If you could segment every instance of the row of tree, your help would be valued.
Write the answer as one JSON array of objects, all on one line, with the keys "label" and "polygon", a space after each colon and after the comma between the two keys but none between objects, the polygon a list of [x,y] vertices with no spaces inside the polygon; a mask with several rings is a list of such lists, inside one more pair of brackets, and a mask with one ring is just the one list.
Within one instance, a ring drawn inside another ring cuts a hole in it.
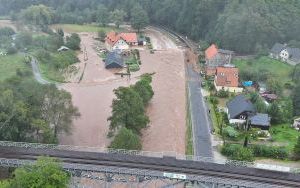
[{"label": "row of tree", "polygon": [[115,90],[116,99],[113,100],[112,109],[112,115],[108,119],[110,122],[110,129],[112,132],[119,131],[115,138],[113,142],[111,143],[111,147],[117,149],[139,150],[142,148],[138,134],[139,136],[141,134],[141,130],[146,127],[149,122],[149,118],[145,114],[145,108],[151,99],[153,97],[154,93],[151,86],[152,78],[150,74],[144,74],[141,78],[135,85],[128,87],[121,87]]},{"label": "row of tree", "polygon": [[0,84],[0,140],[23,142],[57,143],[57,135],[62,132],[70,133],[72,128],[72,120],[80,115],[77,108],[73,106],[71,96],[68,92],[58,89],[53,85],[43,85],[32,81],[30,71],[28,74],[17,70],[17,75],[5,81]]},{"label": "row of tree", "polygon": [[[76,0],[39,0],[35,1],[25,0],[0,0],[0,13],[8,15],[12,12],[12,16],[31,5],[45,4],[56,11],[52,22],[73,23],[77,23],[98,22],[104,24],[111,21],[119,25],[123,20],[132,22],[139,29],[141,23],[147,23],[148,17],[151,23],[164,25],[169,27],[196,40],[205,40],[210,43],[215,42],[223,48],[227,48],[242,53],[253,53],[270,47],[276,42],[289,43],[294,46],[300,46],[300,9],[300,2],[297,0],[284,0],[280,1],[276,0],[233,0],[229,1],[219,0],[210,1],[204,0],[104,0],[88,0],[84,1]],[[33,22],[39,24],[42,22],[49,23],[49,18],[40,17]],[[25,18],[34,18],[35,16],[25,14]],[[49,10],[45,12],[48,16],[52,11]]]}]

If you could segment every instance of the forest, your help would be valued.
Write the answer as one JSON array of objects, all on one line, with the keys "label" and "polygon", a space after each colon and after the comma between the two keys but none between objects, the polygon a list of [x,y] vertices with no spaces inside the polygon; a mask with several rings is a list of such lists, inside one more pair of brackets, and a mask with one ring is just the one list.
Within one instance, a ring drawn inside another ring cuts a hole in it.
[{"label": "forest", "polygon": [[51,23],[77,23],[81,24],[95,22],[99,22],[105,25],[109,20],[109,12],[114,11],[115,15],[119,15],[123,12],[124,21],[129,22],[136,13],[137,7],[142,7],[147,14],[151,24],[164,25],[197,41],[203,41],[206,43],[217,43],[220,47],[230,49],[242,54],[251,54],[265,51],[271,47],[275,42],[287,43],[291,46],[300,47],[300,11],[300,1],[296,0],[227,0],[84,0],[34,0],[0,0],[0,12],[1,16],[10,16],[15,20],[20,10],[24,9],[31,5],[43,4],[52,8],[55,13]]}]

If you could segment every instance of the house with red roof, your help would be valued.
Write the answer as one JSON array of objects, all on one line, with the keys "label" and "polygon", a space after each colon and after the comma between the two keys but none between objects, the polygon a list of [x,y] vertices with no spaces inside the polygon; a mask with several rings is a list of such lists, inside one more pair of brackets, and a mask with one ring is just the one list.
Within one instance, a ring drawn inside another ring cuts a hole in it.
[{"label": "house with red roof", "polygon": [[108,33],[105,39],[105,44],[107,49],[110,51],[119,49],[120,50],[126,50],[130,48],[132,46],[136,46],[138,45],[138,41],[137,34],[135,33],[121,33],[111,32],[109,33]]},{"label": "house with red roof", "polygon": [[205,52],[206,70],[206,74],[209,76],[213,76],[216,70],[216,67],[225,65],[231,63],[232,56],[234,55],[234,52],[232,51],[221,49],[218,48],[217,45],[213,44],[208,48],[207,48]]},{"label": "house with red roof", "polygon": [[220,66],[216,68],[216,75],[214,80],[214,84],[217,91],[223,90],[231,92],[239,93],[243,91],[243,87],[239,87],[239,79],[238,68],[237,68],[232,65],[223,65],[225,66]]}]

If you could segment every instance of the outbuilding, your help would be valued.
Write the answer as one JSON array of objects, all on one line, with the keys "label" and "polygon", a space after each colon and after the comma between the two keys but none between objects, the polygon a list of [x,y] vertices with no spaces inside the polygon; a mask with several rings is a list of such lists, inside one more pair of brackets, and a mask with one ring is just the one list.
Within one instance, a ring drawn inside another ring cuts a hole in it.
[{"label": "outbuilding", "polygon": [[117,68],[123,68],[124,66],[124,62],[120,54],[116,51],[113,51],[108,53],[106,58],[105,61],[105,67],[106,69]]},{"label": "outbuilding", "polygon": [[257,113],[257,114],[251,117],[250,116],[250,121],[251,127],[256,128],[260,128],[262,130],[269,130],[270,126],[270,121],[271,119],[268,114]]}]

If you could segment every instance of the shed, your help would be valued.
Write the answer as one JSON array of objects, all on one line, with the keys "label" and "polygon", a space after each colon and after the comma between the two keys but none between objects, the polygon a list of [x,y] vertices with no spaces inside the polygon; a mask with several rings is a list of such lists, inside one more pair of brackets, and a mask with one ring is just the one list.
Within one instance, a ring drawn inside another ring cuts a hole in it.
[{"label": "shed", "polygon": [[269,130],[270,126],[270,121],[271,119],[268,114],[257,113],[257,114],[251,117],[250,116],[250,121],[251,127],[258,128],[260,128],[262,130]]},{"label": "shed", "polygon": [[124,62],[121,56],[117,51],[115,51],[108,53],[108,54],[105,60],[105,67],[106,69],[115,68],[123,68],[124,66]]},{"label": "shed", "polygon": [[57,51],[59,52],[64,51],[68,51],[69,49],[69,48],[65,46],[61,46]]}]

